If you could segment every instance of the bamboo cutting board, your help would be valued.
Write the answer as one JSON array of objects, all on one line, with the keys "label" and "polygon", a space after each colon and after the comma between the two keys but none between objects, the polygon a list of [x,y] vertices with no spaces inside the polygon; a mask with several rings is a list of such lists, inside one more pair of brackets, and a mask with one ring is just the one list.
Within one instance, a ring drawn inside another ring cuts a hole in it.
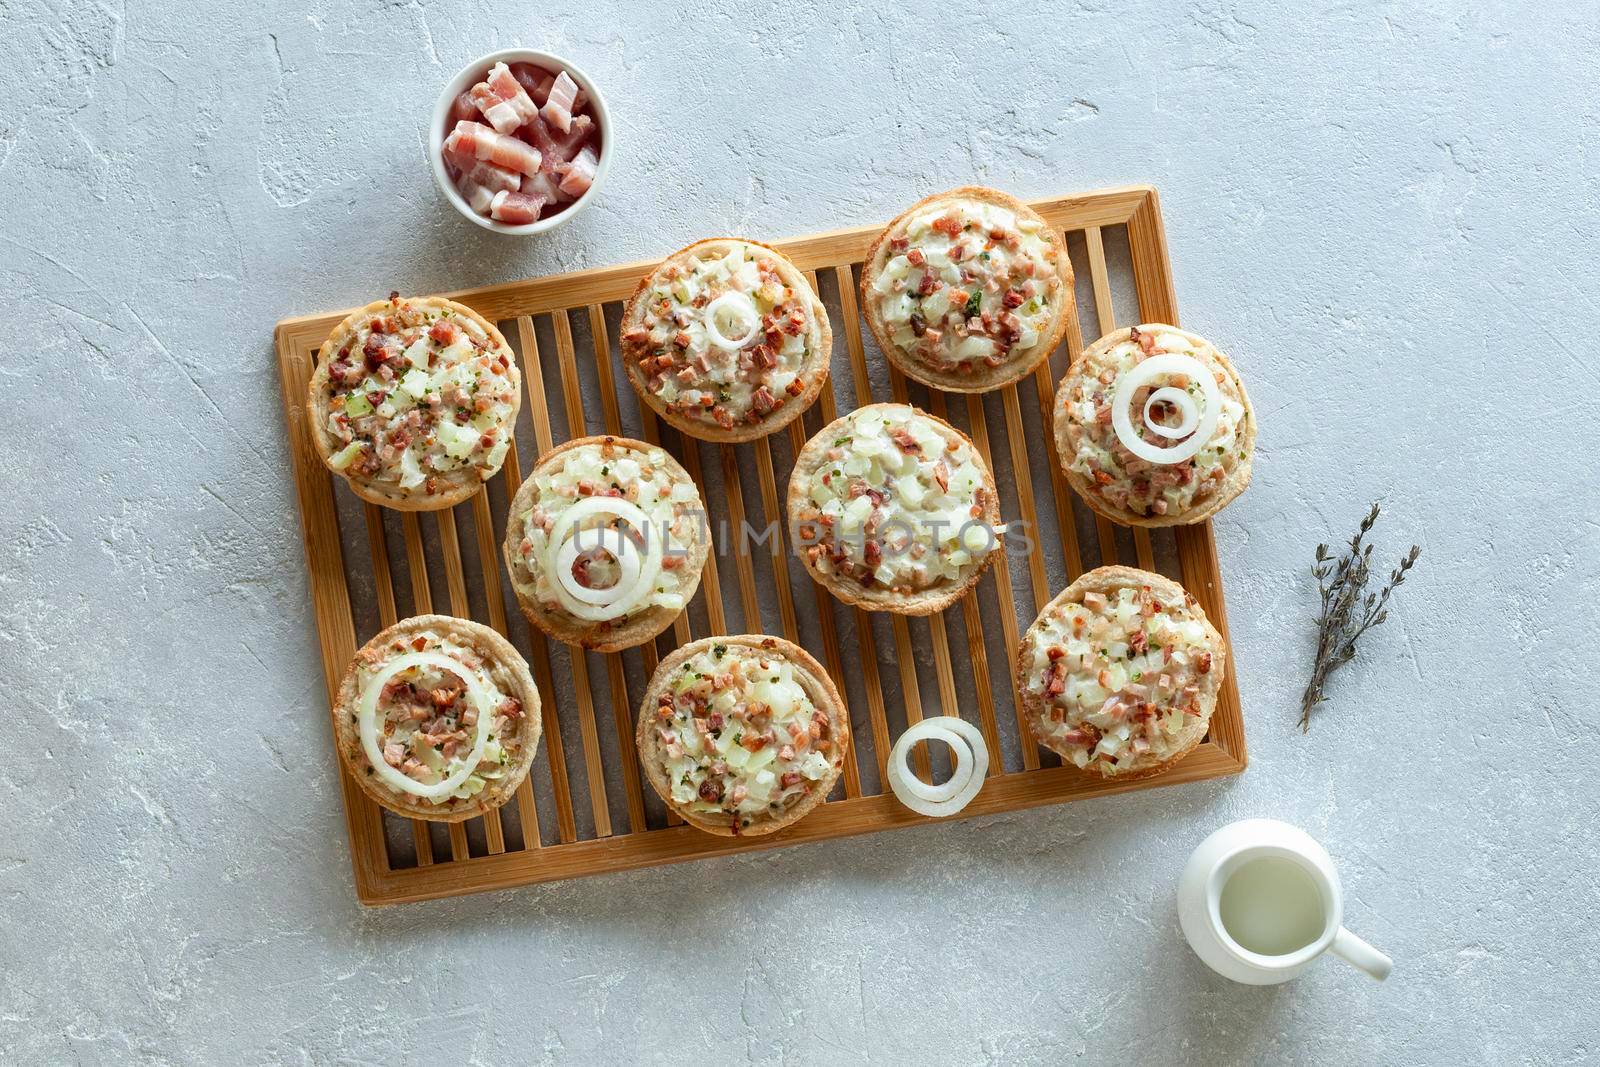
[{"label": "bamboo cutting board", "polygon": [[[682,438],[638,406],[617,361],[620,306],[653,263],[636,263],[450,293],[497,322],[518,352],[527,393],[515,446],[500,473],[470,502],[434,514],[396,513],[363,503],[323,467],[308,438],[304,399],[318,347],[346,311],[286,319],[276,326],[276,346],[316,624],[330,702],[355,648],[398,618],[434,610],[479,620],[508,635],[528,659],[543,697],[544,741],[532,774],[512,803],[482,819],[447,826],[408,821],[378,808],[343,773],[330,743],[329,764],[340,774],[358,899],[367,904],[398,903],[778,847],[931,822],[896,803],[882,772],[893,737],[924,715],[960,713],[980,727],[993,753],[989,780],[961,818],[1239,773],[1247,760],[1234,657],[1205,742],[1174,770],[1157,778],[1118,783],[1080,772],[1033,744],[1014,697],[1011,663],[1020,632],[1054,593],[1088,567],[1124,561],[1180,579],[1227,639],[1222,583],[1210,523],[1152,531],[1117,528],[1072,497],[1054,460],[1049,415],[1056,380],[1089,339],[1137,321],[1178,322],[1157,194],[1151,187],[1133,187],[1034,201],[1033,207],[1067,237],[1081,296],[1061,350],[1033,376],[995,393],[972,397],[929,391],[887,369],[861,323],[856,297],[861,259],[881,225],[771,242],[805,271],[830,312],[835,334],[832,383],[805,417],[769,438],[736,447]],[[794,456],[808,436],[844,410],[887,398],[915,403],[967,430],[998,476],[1003,516],[1035,531],[1028,554],[1003,557],[959,605],[928,619],[873,616],[838,603],[811,580],[780,534],[740,554],[738,530],[784,520],[780,502]],[[727,552],[712,554],[695,602],[657,642],[619,654],[582,653],[548,641],[519,618],[500,560],[505,512],[525,461],[564,439],[603,432],[642,438],[668,447],[705,491],[714,522],[733,532]],[[631,741],[638,699],[659,658],[690,638],[737,632],[769,632],[802,643],[827,666],[850,706],[855,744],[835,796],[796,825],[768,838],[723,838],[687,828],[661,806],[643,781]],[[326,708],[316,708],[306,728],[328,731]],[[1092,308],[1093,330],[1079,321]]]}]

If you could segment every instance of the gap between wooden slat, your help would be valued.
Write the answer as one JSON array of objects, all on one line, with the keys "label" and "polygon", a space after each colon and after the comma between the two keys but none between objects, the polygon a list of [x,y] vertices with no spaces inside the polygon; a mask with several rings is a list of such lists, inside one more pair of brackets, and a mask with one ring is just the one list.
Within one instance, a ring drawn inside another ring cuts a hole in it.
[{"label": "gap between wooden slat", "polygon": [[[541,691],[541,716],[556,805],[558,838],[563,844],[576,841],[576,824],[559,721],[553,675],[546,638],[542,632],[530,624],[529,633],[531,660],[536,681]],[[541,455],[553,446],[537,339],[531,316],[522,316],[517,319],[519,339],[523,361],[522,371],[535,433],[535,443]]]},{"label": "gap between wooden slat", "polygon": [[[880,792],[885,788],[887,760],[891,744],[876,655],[875,642],[869,614],[859,607],[853,608],[866,689]],[[872,402],[852,272],[850,265],[835,266],[835,280],[839,290],[845,337],[851,361],[858,407]],[[823,417],[830,422],[838,417],[833,387],[822,391]]]},{"label": "gap between wooden slat", "polygon": [[[610,819],[586,650],[569,645],[569,657],[578,707],[580,732],[592,813],[598,837],[610,837],[613,831]],[[566,310],[551,312],[568,421],[569,439],[584,435],[584,418],[570,322]]]}]

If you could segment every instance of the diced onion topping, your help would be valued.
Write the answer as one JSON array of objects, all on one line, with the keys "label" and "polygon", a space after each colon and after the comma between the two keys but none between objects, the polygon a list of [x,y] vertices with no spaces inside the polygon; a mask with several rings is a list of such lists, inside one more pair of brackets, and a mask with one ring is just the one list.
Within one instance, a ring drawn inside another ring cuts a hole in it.
[{"label": "diced onion topping", "polygon": [[[706,307],[704,321],[708,340],[719,348],[732,351],[741,349],[755,337],[761,326],[761,315],[751,297],[743,292],[730,291],[715,299]],[[729,332],[738,333],[738,337],[730,337]]]},{"label": "diced onion topping", "polygon": [[[948,817],[962,811],[983,787],[989,764],[989,753],[981,731],[957,716],[940,716],[921,720],[902,733],[893,746],[887,764],[887,777],[890,787],[902,804],[919,814],[936,818]],[[912,747],[920,740],[940,740],[951,749],[955,762],[951,777],[941,785],[931,785],[919,779],[906,762]]]},{"label": "diced onion topping", "polygon": [[[468,669],[460,661],[436,652],[413,652],[398,656],[367,683],[360,696],[357,713],[360,740],[369,763],[377,777],[395,789],[430,800],[441,800],[452,795],[474,771],[482,758],[494,715],[494,705],[479,673]],[[385,760],[378,741],[377,704],[387,684],[399,674],[417,667],[430,667],[455,676],[464,682],[468,699],[477,712],[472,749],[458,770],[449,777],[430,785],[424,784],[400,772]]]},{"label": "diced onion topping", "polygon": [[[589,621],[607,621],[627,614],[648,596],[661,569],[665,531],[652,530],[650,518],[639,506],[619,497],[588,496],[564,510],[551,530],[541,562],[553,580],[553,587],[563,608],[574,617]],[[596,546],[603,548],[615,558],[623,575],[612,585],[599,590],[580,585],[571,571],[578,554],[595,550]],[[621,520],[633,529],[629,533],[616,528],[605,531],[579,529],[582,520],[599,516]],[[635,536],[644,539],[642,560]]]},{"label": "diced onion topping", "polygon": [[[1111,401],[1113,428],[1119,440],[1133,454],[1151,463],[1174,464],[1191,458],[1209,441],[1217,426],[1221,412],[1221,397],[1211,370],[1198,359],[1188,355],[1165,353],[1146,358],[1120,376]],[[1182,375],[1199,384],[1204,399],[1204,411],[1197,416],[1194,401],[1185,390],[1170,385],[1155,389],[1144,407],[1142,415],[1143,425],[1157,435],[1169,439],[1188,437],[1179,443],[1163,447],[1146,442],[1131,423],[1130,406],[1134,393],[1159,377]],[[1152,417],[1152,406],[1159,401],[1175,405],[1183,416],[1179,427],[1168,427]]]}]

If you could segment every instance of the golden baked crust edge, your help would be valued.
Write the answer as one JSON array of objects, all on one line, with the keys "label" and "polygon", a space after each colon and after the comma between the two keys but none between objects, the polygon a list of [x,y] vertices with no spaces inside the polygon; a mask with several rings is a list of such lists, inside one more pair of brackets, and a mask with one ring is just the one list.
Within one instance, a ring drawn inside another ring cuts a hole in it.
[{"label": "golden baked crust edge", "polygon": [[407,802],[375,787],[365,772],[365,758],[353,718],[359,660],[353,657],[340,683],[331,711],[336,746],[343,769],[373,802],[404,817],[443,823],[460,822],[486,814],[509,801],[526,778],[536,754],[542,728],[542,700],[525,661],[508,640],[489,627],[453,616],[427,614],[403,619],[379,632],[359,649],[380,648],[395,639],[432,630],[489,653],[494,663],[485,666],[507,693],[520,701],[523,708],[521,719],[522,749],[516,761],[500,779],[490,780],[483,790],[468,802],[446,810],[420,799]]},{"label": "golden baked crust edge", "polygon": [[[658,635],[674,622],[697,593],[710,549],[709,529],[703,518],[709,514],[701,489],[670,453],[674,469],[672,478],[695,487],[703,520],[699,525],[685,568],[694,576],[684,587],[685,608],[674,611],[658,606],[631,619],[622,627],[609,627],[602,623],[587,623],[551,611],[523,593],[514,579],[509,582],[519,607],[528,622],[557,641],[599,652],[616,652],[642,644]],[[524,516],[531,506],[535,477],[565,452],[589,445],[610,444],[633,452],[668,451],[663,447],[616,435],[595,435],[569,440],[543,454],[526,476],[509,506],[502,552],[509,579],[515,575],[517,566],[514,548],[524,535]]]},{"label": "golden baked crust edge", "polygon": [[[925,197],[895,217],[874,240],[864,259],[858,291],[861,312],[882,354],[902,373],[922,383],[947,392],[984,393],[1018,382],[1044,362],[1061,342],[1075,308],[1074,273],[1064,240],[1033,208],[1017,198],[999,190],[980,186],[964,186]],[[937,203],[961,199],[973,199],[1005,207],[1022,217],[1039,221],[1047,241],[1054,247],[1064,299],[1058,304],[1047,331],[1042,331],[1038,343],[999,366],[964,375],[928,367],[901,351],[871,296],[872,285],[889,259],[887,243],[892,233],[911,215]]]},{"label": "golden baked crust edge", "polygon": [[[1070,754],[1050,743],[1039,724],[1048,711],[1048,701],[1039,693],[1029,692],[1029,638],[1042,620],[1068,603],[1080,603],[1087,592],[1111,593],[1129,586],[1148,586],[1160,597],[1193,599],[1179,582],[1157,573],[1120,565],[1100,567],[1082,574],[1044,607],[1019,642],[1013,665],[1016,686],[1031,734],[1038,744],[1059,754],[1070,767]],[[1152,762],[1133,761],[1127,770],[1108,773],[1093,766],[1082,771],[1110,780],[1131,781],[1160,775],[1182,761],[1203,741],[1227,672],[1227,644],[1197,601],[1190,607],[1205,626],[1214,661],[1199,694],[1201,713],[1196,722],[1187,724],[1179,735],[1178,749],[1168,757]]]},{"label": "golden baked crust edge", "polygon": [[998,494],[993,472],[969,437],[945,420],[908,404],[888,403],[865,405],[829,423],[810,439],[796,457],[786,495],[790,543],[811,576],[842,602],[871,611],[879,611],[911,616],[925,616],[944,611],[967,593],[992,564],[996,553],[1005,551],[1003,538],[997,535],[997,545],[959,581],[908,595],[880,588],[866,586],[850,577],[823,573],[806,554],[797,515],[808,498],[807,486],[825,461],[829,444],[853,417],[872,408],[907,408],[935,424],[943,435],[957,439],[971,449],[981,468],[987,500],[984,517],[992,529],[1000,524]]},{"label": "golden baked crust edge", "polygon": [[668,265],[708,246],[735,243],[756,246],[775,256],[780,273],[789,287],[806,296],[813,321],[817,326],[811,351],[796,374],[803,385],[803,391],[756,422],[725,429],[669,412],[666,405],[650,390],[636,363],[619,347],[619,354],[627,379],[637,395],[663,421],[693,438],[720,443],[741,443],[768,436],[802,415],[816,400],[828,379],[831,365],[832,329],[827,310],[805,276],[781,251],[766,243],[739,237],[713,237],[699,240],[669,255],[642,277],[625,306],[621,322],[621,333],[625,333],[642,314],[641,300],[656,275]]},{"label": "golden baked crust edge", "polygon": [[[720,836],[746,837],[771,835],[797,822],[823,802],[834,787],[850,754],[852,739],[848,712],[835,684],[821,664],[801,647],[784,639],[763,635],[710,636],[682,646],[661,661],[643,696],[636,725],[636,745],[646,779],[664,803],[695,828]],[[777,818],[766,818],[736,832],[732,824],[712,820],[686,810],[672,800],[670,784],[662,768],[659,740],[651,727],[655,708],[679,666],[713,645],[731,645],[781,654],[796,667],[796,676],[814,704],[828,715],[836,746],[829,773],[811,794]]]},{"label": "golden baked crust edge", "polygon": [[[1051,408],[1052,430],[1057,462],[1075,493],[1098,514],[1121,525],[1151,528],[1198,524],[1214,516],[1241,494],[1251,481],[1256,433],[1256,417],[1242,378],[1229,358],[1206,339],[1168,324],[1150,323],[1118,330],[1101,338],[1083,351],[1067,370],[1057,387]],[[1224,480],[1218,491],[1203,507],[1172,515],[1140,515],[1105,501],[1087,477],[1071,468],[1070,444],[1067,437],[1067,420],[1058,415],[1067,400],[1066,391],[1077,379],[1080,368],[1109,349],[1129,339],[1133,329],[1177,333],[1209,349],[1211,358],[1228,374],[1236,388],[1245,413],[1239,432],[1245,455]]]},{"label": "golden baked crust edge", "polygon": [[[331,458],[335,451],[334,442],[326,427],[331,408],[328,384],[328,354],[337,350],[362,321],[391,307],[393,300],[383,299],[369,304],[351,313],[334,328],[318,350],[315,368],[308,384],[306,405],[308,424],[315,449],[329,472],[344,479],[354,493],[365,501],[397,511],[430,511],[446,509],[468,500],[486,484],[475,468],[460,468],[437,477],[449,487],[432,495],[374,485],[331,466]],[[513,399],[507,429],[514,432],[521,405],[522,389],[520,370],[513,350],[495,324],[471,308],[443,297],[404,298],[413,304],[446,309],[476,322],[484,328],[489,338],[507,353],[509,365],[507,374],[513,386]]]}]

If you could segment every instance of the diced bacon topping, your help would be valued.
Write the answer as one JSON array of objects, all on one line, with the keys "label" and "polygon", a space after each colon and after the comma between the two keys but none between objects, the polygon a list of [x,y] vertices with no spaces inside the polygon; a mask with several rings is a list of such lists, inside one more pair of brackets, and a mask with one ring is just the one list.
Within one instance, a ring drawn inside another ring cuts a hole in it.
[{"label": "diced bacon topping", "polygon": [[547,101],[540,110],[540,114],[550,125],[564,133],[568,132],[572,123],[572,113],[578,96],[578,88],[575,82],[566,71],[561,71],[557,76],[549,91]]},{"label": "diced bacon topping", "polygon": [[445,151],[453,156],[470,156],[510,170],[514,170],[530,176],[538,173],[542,159],[541,154],[526,142],[500,133],[478,122],[463,121],[457,125],[445,142]]}]

